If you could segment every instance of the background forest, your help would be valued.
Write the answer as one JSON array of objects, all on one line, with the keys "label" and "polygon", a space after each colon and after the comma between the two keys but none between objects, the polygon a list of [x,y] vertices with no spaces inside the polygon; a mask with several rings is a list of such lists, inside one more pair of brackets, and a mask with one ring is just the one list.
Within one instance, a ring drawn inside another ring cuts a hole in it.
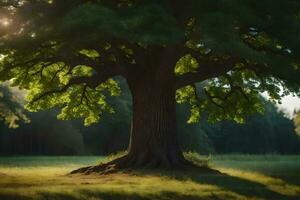
[{"label": "background forest", "polygon": [[[8,125],[1,121],[0,128],[0,155],[105,155],[118,151],[125,150],[128,145],[130,129],[131,109],[131,95],[125,83],[120,80],[123,92],[120,98],[109,99],[109,102],[116,107],[116,113],[112,115],[106,115],[99,124],[88,127],[83,126],[82,120],[66,121],[57,120],[56,116],[58,112],[55,110],[34,113],[30,113],[22,109],[22,101],[19,93],[5,86],[1,86],[1,105],[10,115],[6,121]],[[224,121],[213,125],[208,123],[203,119],[198,124],[190,124],[186,123],[189,113],[189,108],[183,105],[177,105],[178,133],[182,148],[187,151],[194,151],[204,154],[215,153],[219,154],[234,153],[259,154],[269,153],[288,154],[300,154],[300,138],[296,135],[293,121],[285,117],[283,113],[276,108],[271,102],[265,101],[265,115],[258,114],[247,119],[246,124],[239,124],[229,121]]]}]

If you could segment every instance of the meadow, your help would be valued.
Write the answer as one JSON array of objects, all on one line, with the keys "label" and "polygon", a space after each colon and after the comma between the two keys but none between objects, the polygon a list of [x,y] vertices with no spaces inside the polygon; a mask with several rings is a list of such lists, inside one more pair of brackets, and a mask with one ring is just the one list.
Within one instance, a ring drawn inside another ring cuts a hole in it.
[{"label": "meadow", "polygon": [[209,199],[214,200],[237,199],[267,199],[274,200],[278,199],[287,200],[291,199],[296,200],[300,200],[300,156],[260,155],[214,155],[209,158],[209,166],[222,172],[222,174],[200,174],[188,171],[184,173],[155,171],[149,172],[142,171],[129,173],[121,173],[106,175],[73,176],[65,175],[72,170],[87,165],[93,165],[107,158],[89,156],[79,157],[0,157],[0,200],[40,200],[44,199],[69,200],[148,200],[152,199],[163,200],[202,200]]}]

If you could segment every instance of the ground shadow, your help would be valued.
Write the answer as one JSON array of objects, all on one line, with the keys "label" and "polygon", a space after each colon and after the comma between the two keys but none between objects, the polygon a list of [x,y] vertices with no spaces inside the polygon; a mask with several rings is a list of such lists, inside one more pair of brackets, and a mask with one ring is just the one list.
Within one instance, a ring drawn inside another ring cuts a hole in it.
[{"label": "ground shadow", "polygon": [[270,177],[280,179],[288,184],[290,184],[295,185],[300,187],[300,171],[299,169],[299,174],[291,175],[280,175],[278,174],[274,175],[270,175]]},{"label": "ground shadow", "polygon": [[200,184],[208,184],[215,185],[229,191],[246,196],[247,197],[252,197],[270,199],[275,200],[299,200],[300,196],[296,197],[297,196],[287,196],[271,190],[265,185],[240,178],[238,177],[230,176],[226,174],[216,176],[214,175],[206,175],[200,176],[202,175],[196,175],[192,177],[192,180]]},{"label": "ground shadow", "polygon": [[156,195],[143,196],[136,194],[131,194],[112,192],[107,192],[91,190],[80,190],[78,195],[76,196],[72,194],[53,193],[49,192],[39,192],[37,198],[35,198],[11,194],[0,194],[0,199],[3,200],[34,200],[38,199],[43,200],[80,200],[85,199],[90,200],[88,199],[103,200],[214,200],[212,199],[217,200],[217,199],[224,200],[226,199],[221,198],[206,198],[204,199],[194,195],[180,195],[174,192],[166,192],[160,193]]},{"label": "ground shadow", "polygon": [[[183,173],[169,172],[165,173],[157,172],[152,173],[155,175],[166,176],[171,176],[171,177],[181,181],[190,180],[199,184],[207,184],[216,186],[222,188],[226,191],[231,191],[231,192],[245,196],[248,198],[259,198],[277,200],[300,200],[300,194],[296,196],[292,196],[284,195],[275,191],[269,189],[266,185],[256,182],[248,180],[238,177],[229,175],[225,173],[222,173],[216,170],[209,170],[203,173],[203,169],[200,169],[199,173],[196,171]],[[138,172],[135,174],[141,175],[146,172]],[[207,175],[206,172],[210,172]],[[213,199],[218,199],[217,197]]]},{"label": "ground shadow", "polygon": [[[260,198],[268,200],[296,200],[300,199],[300,196],[287,196],[271,190],[265,185],[226,174],[215,171],[208,174],[199,173],[187,171],[188,172],[169,172],[165,173],[161,172],[147,172],[131,172],[137,175],[142,176],[149,175],[162,176],[181,181],[189,180],[199,184],[216,186],[223,191],[241,195],[247,199],[250,198]],[[232,199],[232,196],[214,194],[212,191],[208,196],[203,197],[196,195],[185,193],[187,194],[180,194],[175,191],[163,191],[156,194],[139,194],[138,191],[135,193],[127,193],[121,190],[119,191],[102,191],[96,188],[92,189],[81,189],[73,193],[40,191],[34,199],[47,200],[79,200],[86,199],[109,200],[153,200],[151,199],[160,200],[223,200]],[[0,200],[33,200],[33,197],[28,197],[15,194],[0,194]]]}]

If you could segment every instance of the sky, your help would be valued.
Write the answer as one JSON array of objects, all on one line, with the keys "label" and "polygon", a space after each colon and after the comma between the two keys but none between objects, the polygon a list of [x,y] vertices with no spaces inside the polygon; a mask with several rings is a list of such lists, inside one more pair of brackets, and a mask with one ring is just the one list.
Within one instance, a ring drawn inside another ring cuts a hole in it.
[{"label": "sky", "polygon": [[278,106],[280,110],[282,110],[286,113],[288,117],[292,117],[294,112],[294,110],[300,110],[300,98],[298,97],[294,97],[290,95],[285,97],[284,97],[282,101],[282,104],[280,105],[276,105]]}]

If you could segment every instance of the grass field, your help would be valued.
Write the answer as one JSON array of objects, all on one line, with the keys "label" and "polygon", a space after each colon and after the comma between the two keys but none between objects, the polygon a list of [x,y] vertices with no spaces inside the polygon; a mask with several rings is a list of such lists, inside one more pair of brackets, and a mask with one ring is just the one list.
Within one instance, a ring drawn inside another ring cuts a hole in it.
[{"label": "grass field", "polygon": [[188,172],[181,174],[174,172],[165,173],[161,172],[155,172],[146,175],[146,172],[138,172],[134,174],[128,174],[124,173],[109,175],[96,175],[84,177],[80,176],[66,176],[66,174],[72,170],[82,166],[95,164],[104,158],[98,157],[4,157],[0,158],[0,200],[20,199],[25,200],[55,199],[58,200],[83,200],[87,199],[96,200],[148,200],[152,199],[163,200],[202,200],[207,199],[216,200],[239,199],[267,199],[274,200],[278,199],[287,200],[291,199],[296,200],[300,200],[300,156],[290,156],[268,155],[262,156],[234,155],[212,156],[210,166],[221,171],[223,175],[205,175],[192,172]]}]

